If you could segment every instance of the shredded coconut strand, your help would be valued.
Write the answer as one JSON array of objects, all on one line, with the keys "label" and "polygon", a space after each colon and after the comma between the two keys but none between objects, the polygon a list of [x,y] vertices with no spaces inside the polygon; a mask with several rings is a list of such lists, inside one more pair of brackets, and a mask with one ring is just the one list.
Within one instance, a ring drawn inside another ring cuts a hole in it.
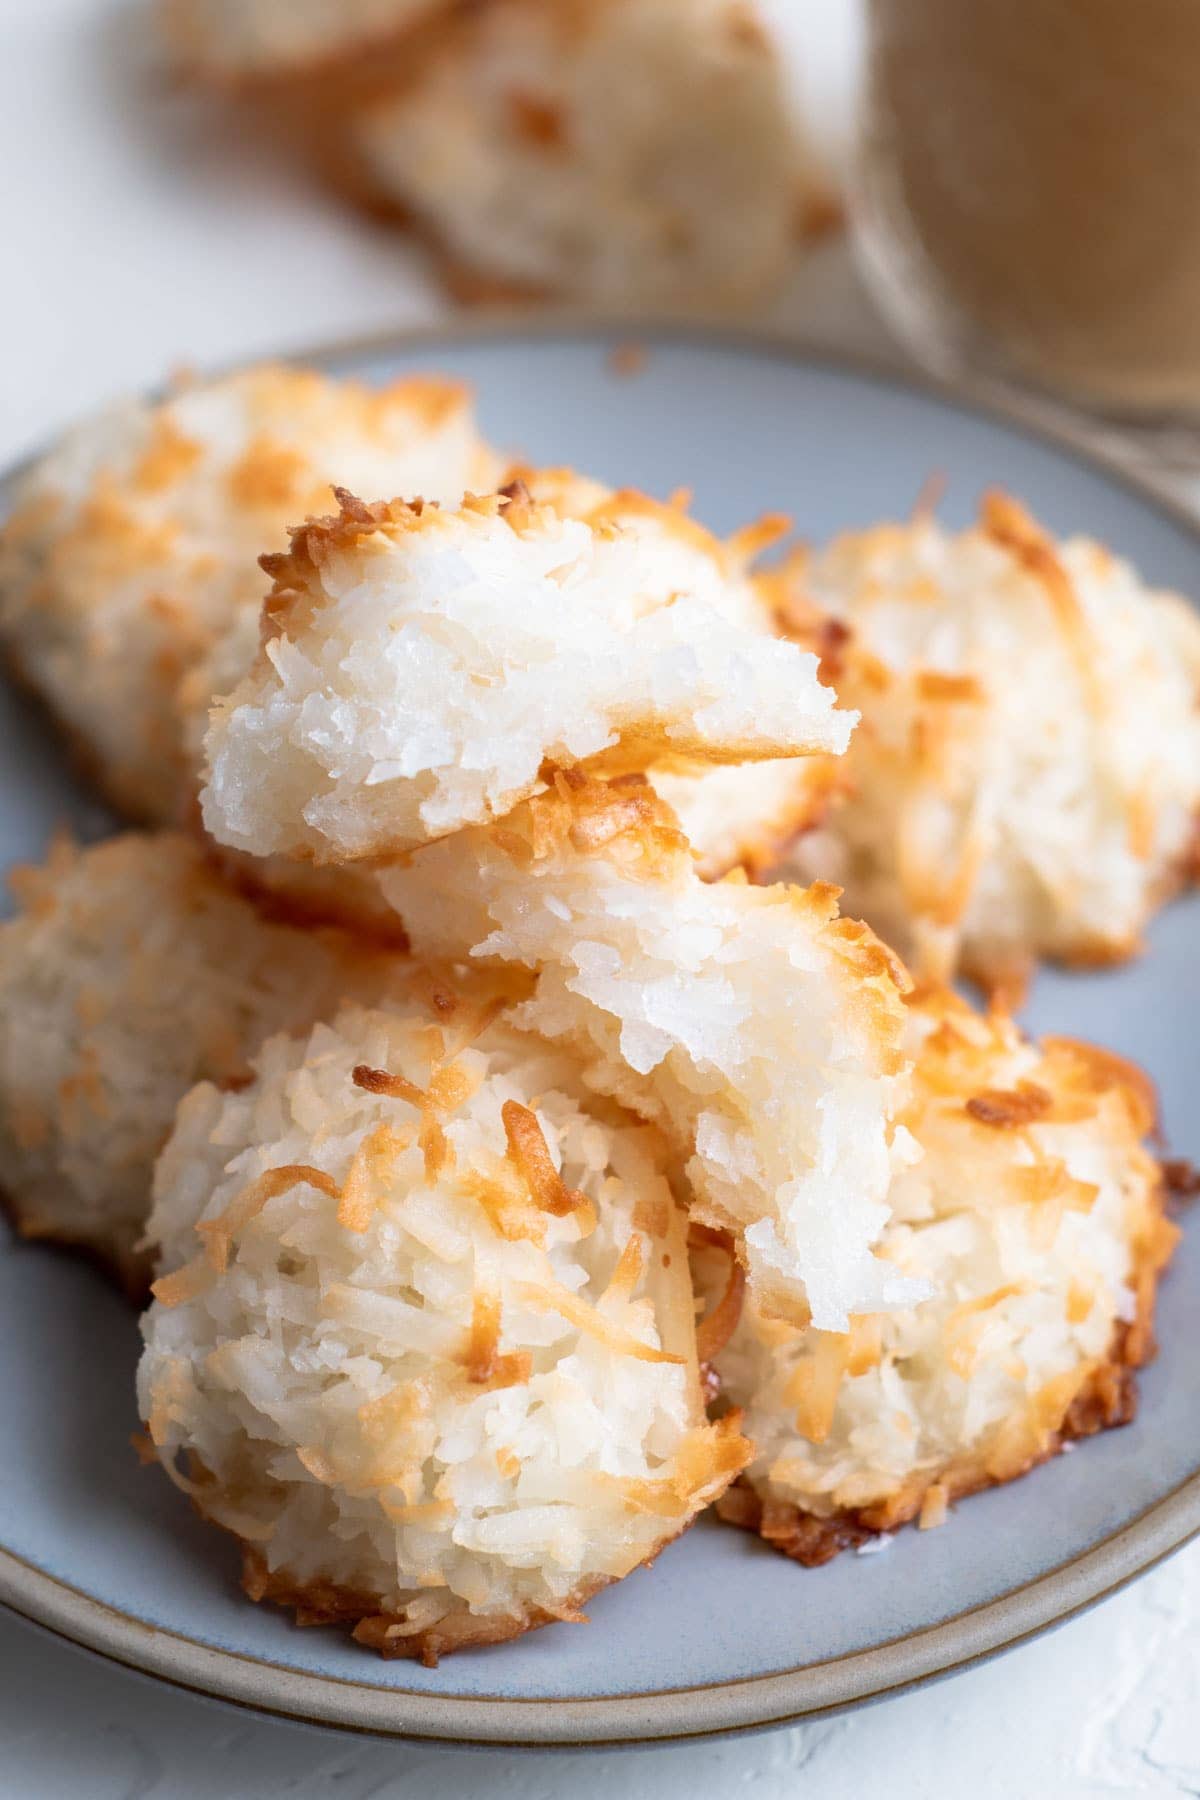
[{"label": "shredded coconut strand", "polygon": [[326,862],[392,854],[505,813],[540,787],[545,764],[638,768],[671,757],[732,763],[844,750],[853,722],[818,681],[816,658],[772,634],[769,615],[745,573],[740,548],[720,544],[677,509],[552,473],[453,510],[391,503],[368,507],[345,495],[339,519],[294,532],[292,552],[272,562],[276,586],[267,610],[271,631],[255,669],[214,714],[207,742],[206,825],[222,843],[257,853],[282,852]]},{"label": "shredded coconut strand", "polygon": [[187,72],[218,82],[292,78],[358,57],[396,39],[437,10],[441,0],[159,0],[160,20],[170,51]]},{"label": "shredded coconut strand", "polygon": [[171,1126],[176,1104],[196,1080],[230,1081],[246,1074],[249,1057],[266,1035],[283,1027],[308,1025],[348,994],[364,996],[387,989],[391,960],[362,950],[342,933],[306,931],[266,920],[209,867],[201,850],[182,835],[127,834],[85,851],[60,843],[42,867],[20,869],[11,877],[22,915],[0,927],[0,1148],[7,1201],[25,1234],[65,1239],[99,1251],[135,1289],[146,1280],[146,1258],[136,1249],[144,1230],[153,1162]]},{"label": "shredded coconut strand", "polygon": [[[939,1521],[953,1495],[1020,1475],[1056,1446],[1071,1411],[1090,1397],[1096,1418],[1079,1420],[1083,1430],[1125,1415],[1119,1377],[1148,1354],[1155,1282],[1178,1234],[1163,1215],[1160,1171],[1141,1142],[1153,1122],[1142,1077],[1113,1058],[1067,1040],[1049,1039],[1040,1049],[999,1011],[982,1018],[950,993],[934,993],[912,1005],[908,1031],[916,1062],[913,1097],[902,1118],[924,1158],[895,1177],[888,1197],[892,1215],[880,1250],[899,1271],[928,1283],[935,1297],[909,1310],[854,1318],[847,1334],[797,1329],[749,1303],[718,1365],[724,1393],[744,1411],[757,1452],[747,1478],[766,1507],[762,1529],[786,1547],[789,1533],[771,1508],[788,1507],[826,1520],[848,1511],[869,1527],[885,1529],[919,1515],[925,1527]],[[1025,1098],[1033,1087],[1047,1099],[1036,1120],[1028,1119]],[[700,1286],[715,1290],[723,1276],[717,1262],[707,1278],[698,1258]],[[992,1100],[982,1116],[970,1102],[984,1091]]]},{"label": "shredded coconut strand", "polygon": [[800,570],[795,586],[801,616],[814,607],[851,631],[835,650],[830,676],[841,699],[864,714],[845,767],[847,795],[822,830],[799,843],[796,869],[843,885],[848,909],[863,914],[930,980],[948,980],[960,966],[990,984],[1015,986],[1039,955],[1086,963],[1115,961],[1136,950],[1142,926],[1160,899],[1189,874],[1200,802],[1200,621],[1183,600],[1147,589],[1130,566],[1084,538],[1055,544],[1014,501],[993,493],[976,527],[952,536],[930,519],[848,535]]},{"label": "shredded coconut strand", "polygon": [[368,182],[387,199],[398,201],[431,232],[452,264],[491,281],[612,301],[744,306],[777,283],[795,252],[806,200],[815,212],[823,191],[789,102],[781,58],[758,10],[739,0],[491,0],[460,12],[399,79],[373,83],[345,116]]}]

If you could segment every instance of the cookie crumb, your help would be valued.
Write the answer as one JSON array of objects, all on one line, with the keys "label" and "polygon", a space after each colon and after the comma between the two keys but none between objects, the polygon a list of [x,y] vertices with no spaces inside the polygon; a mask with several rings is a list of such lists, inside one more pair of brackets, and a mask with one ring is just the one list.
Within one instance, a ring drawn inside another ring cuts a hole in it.
[{"label": "cookie crumb", "polygon": [[613,347],[608,356],[608,365],[611,372],[620,378],[632,378],[641,373],[647,364],[648,353],[644,345],[634,342],[626,342]]}]

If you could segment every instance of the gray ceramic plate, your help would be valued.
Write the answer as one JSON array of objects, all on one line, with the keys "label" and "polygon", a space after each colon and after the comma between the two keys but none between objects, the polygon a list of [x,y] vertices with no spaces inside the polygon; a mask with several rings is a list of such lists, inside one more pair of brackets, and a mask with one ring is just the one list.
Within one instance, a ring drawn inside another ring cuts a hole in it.
[{"label": "gray ceramic plate", "polygon": [[[1146,1377],[1138,1420],[1006,1489],[970,1500],[936,1533],[903,1532],[883,1555],[843,1558],[815,1573],[784,1563],[745,1535],[705,1522],[646,1571],[595,1601],[589,1627],[553,1627],[503,1650],[455,1656],[433,1671],[377,1661],[329,1630],[296,1631],[276,1609],[251,1606],[237,1593],[233,1554],[129,1448],[137,1322],[90,1270],[48,1252],[0,1246],[0,1336],[6,1376],[0,1396],[0,1600],[59,1633],[132,1666],[210,1695],[297,1717],[382,1733],[471,1742],[545,1745],[647,1742],[756,1727],[842,1708],[965,1666],[1071,1615],[1162,1558],[1200,1528],[1200,1244],[1193,1229],[1164,1290],[1161,1331],[1168,1352]],[[1000,481],[1028,500],[1053,528],[1089,530],[1131,555],[1153,581],[1200,592],[1200,548],[1194,528],[1151,496],[1068,446],[937,391],[777,345],[701,333],[644,333],[645,366],[620,376],[609,358],[625,333],[540,323],[378,344],[319,356],[324,367],[383,379],[406,369],[444,370],[475,382],[489,435],[544,462],[564,461],[658,494],[690,485],[700,517],[724,530],[770,508],[792,512],[805,536],[906,512],[930,471],[947,472],[946,517],[965,522],[983,486]],[[1200,1158],[1200,1109],[1196,1103],[1200,899],[1177,904],[1155,925],[1147,958],[1117,972],[1040,980],[1030,1023],[1096,1039],[1142,1062],[1159,1082],[1174,1151]],[[96,829],[39,725],[12,696],[0,695],[0,853],[5,861],[36,854],[63,815]]]}]

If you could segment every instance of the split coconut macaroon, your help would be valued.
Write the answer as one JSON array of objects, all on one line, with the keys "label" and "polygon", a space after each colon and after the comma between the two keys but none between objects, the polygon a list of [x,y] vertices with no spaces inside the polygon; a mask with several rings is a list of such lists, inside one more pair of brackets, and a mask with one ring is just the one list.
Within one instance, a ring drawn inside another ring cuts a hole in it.
[{"label": "split coconut macaroon", "polygon": [[333,505],[332,484],[457,504],[466,490],[495,484],[498,464],[478,437],[468,392],[459,384],[421,377],[376,390],[304,370],[265,365],[216,381],[182,386],[161,403],[125,402],[75,430],[25,477],[0,537],[0,641],[18,675],[47,702],[110,801],[124,814],[149,823],[175,822],[183,798],[195,790],[195,774],[181,739],[179,686],[241,617],[256,617],[268,585],[257,562],[261,552],[286,546],[288,527]]},{"label": "split coconut macaroon", "polygon": [[342,127],[357,149],[366,188],[419,222],[437,244],[460,293],[556,293],[612,302],[736,306],[756,300],[782,278],[806,221],[830,218],[830,200],[792,115],[781,58],[758,8],[742,0],[492,0],[451,14],[396,75],[370,85],[347,109]]},{"label": "split coconut macaroon", "polygon": [[[1179,1233],[1165,1216],[1162,1171],[1142,1142],[1154,1124],[1154,1097],[1145,1076],[1113,1055],[1062,1037],[1031,1043],[1002,1012],[981,1016],[945,990],[911,1005],[909,1027],[916,1068],[912,1098],[902,1117],[924,1158],[895,1177],[889,1196],[892,1217],[879,1251],[899,1270],[927,1282],[934,1296],[911,1310],[856,1316],[843,1334],[802,1330],[764,1314],[751,1295],[718,1366],[724,1395],[741,1409],[756,1453],[740,1487],[719,1504],[723,1518],[758,1531],[780,1552],[812,1565],[912,1519],[935,1526],[956,1498],[1020,1476],[1074,1438],[1130,1419],[1136,1403],[1135,1369],[1152,1354],[1156,1285]],[[706,1250],[698,1274],[701,1287],[725,1281]]]},{"label": "split coconut macaroon", "polygon": [[[654,786],[676,813],[705,879],[716,879],[738,866],[754,876],[772,871],[801,833],[818,827],[842,787],[842,757],[814,755],[806,757],[723,765],[674,759],[654,763]],[[251,888],[282,896],[292,911],[364,928],[381,937],[396,932],[397,920],[381,892],[375,868],[370,862],[318,865],[277,855],[261,858],[213,844],[216,856],[227,859],[231,874]],[[256,665],[260,636],[258,616],[246,614],[186,680],[180,691],[186,744],[193,767],[204,767],[204,741],[214,706],[221,706]],[[750,622],[761,635],[772,630],[772,614],[765,603]]]},{"label": "split coconut macaroon", "polygon": [[985,498],[978,525],[951,535],[930,517],[847,535],[801,567],[795,586],[801,625],[810,625],[813,607],[826,618],[827,674],[842,701],[863,713],[845,769],[847,794],[821,832],[800,841],[797,869],[841,884],[847,908],[868,918],[927,980],[942,981],[961,969],[991,987],[1019,988],[1037,958],[1086,964],[1117,961],[1133,954],[1150,913],[1193,870],[1200,805],[1200,617],[1179,597],[1150,590],[1129,565],[1082,537],[1057,544],[1014,501],[994,492]]},{"label": "split coconut macaroon", "polygon": [[[854,720],[819,681],[815,656],[774,634],[770,614],[747,572],[747,559],[780,524],[771,520],[722,544],[681,510],[552,471],[453,509],[399,501],[367,505],[343,493],[340,515],[293,531],[291,552],[267,560],[276,585],[266,604],[264,644],[252,672],[213,712],[206,744],[205,823],[215,839],[238,850],[338,863],[396,855],[467,826],[500,817],[543,786],[547,764],[622,770],[702,761],[732,764],[844,751]],[[801,811],[812,798],[801,780]]]},{"label": "split coconut macaroon", "polygon": [[380,876],[418,953],[517,965],[537,977],[516,1022],[572,1049],[590,1084],[661,1127],[688,1176],[694,1218],[733,1234],[755,1290],[769,1306],[841,1331],[851,1313],[910,1303],[927,1290],[871,1251],[887,1223],[887,1197],[895,1171],[912,1151],[908,1134],[893,1128],[905,1081],[903,969],[865,927],[838,917],[835,889],[752,888],[743,878],[704,884],[671,810],[639,776],[591,782],[576,771],[493,827],[464,831],[429,847]]},{"label": "split coconut macaroon", "polygon": [[733,1416],[713,1425],[705,1417],[684,1219],[665,1180],[658,1134],[585,1090],[568,1056],[512,1029],[497,1001],[438,982],[383,1011],[348,1007],[307,1036],[274,1038],[261,1049],[250,1085],[230,1093],[202,1084],[186,1098],[156,1174],[151,1230],[164,1272],[147,1316],[138,1395],[154,1451],[203,1514],[242,1540],[246,1591],[293,1607],[301,1623],[341,1623],[382,1654],[434,1661],[449,1650],[501,1641],[553,1620],[577,1620],[591,1595],[655,1556],[743,1467],[750,1453]]},{"label": "split coconut macaroon", "polygon": [[59,842],[43,866],[20,868],[10,877],[21,914],[0,926],[0,1154],[4,1204],[21,1234],[85,1247],[111,1266],[131,1293],[145,1292],[150,1259],[139,1247],[145,1228],[153,1166],[183,1095],[200,1079],[238,1081],[264,1037],[285,1027],[307,1026],[347,996],[385,992],[391,963],[337,932],[302,931],[267,919],[221,880],[189,837],[130,833],[85,850]]}]

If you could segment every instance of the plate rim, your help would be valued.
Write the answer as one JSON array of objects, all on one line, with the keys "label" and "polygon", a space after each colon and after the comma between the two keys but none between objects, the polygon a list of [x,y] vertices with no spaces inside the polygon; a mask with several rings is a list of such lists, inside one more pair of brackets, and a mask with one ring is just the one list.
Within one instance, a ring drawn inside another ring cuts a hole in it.
[{"label": "plate rim", "polygon": [[[119,1610],[0,1546],[0,1604],[29,1622],[106,1659],[183,1690],[270,1716],[361,1734],[465,1747],[546,1749],[639,1747],[701,1740],[818,1718],[897,1694],[985,1661],[1077,1615],[1112,1594],[1200,1534],[1200,1464],[1194,1472],[1118,1531],[1027,1583],[914,1633],[787,1671],[609,1697],[513,1699],[505,1696],[448,1696],[316,1673],[201,1642]],[[969,380],[952,381],[913,368],[899,356],[833,347],[816,335],[690,316],[623,314],[576,308],[511,309],[473,317],[354,335],[282,351],[273,360],[319,368],[374,355],[511,342],[593,340],[598,348],[626,343],[689,344],[825,368],[920,394],[1048,445],[1107,477],[1168,518],[1200,546],[1200,517],[1164,484],[1091,438],[1087,428],[1038,401]],[[46,449],[39,445],[0,473],[0,494],[6,494]],[[216,365],[205,376],[220,376],[267,359],[259,355]]]}]

